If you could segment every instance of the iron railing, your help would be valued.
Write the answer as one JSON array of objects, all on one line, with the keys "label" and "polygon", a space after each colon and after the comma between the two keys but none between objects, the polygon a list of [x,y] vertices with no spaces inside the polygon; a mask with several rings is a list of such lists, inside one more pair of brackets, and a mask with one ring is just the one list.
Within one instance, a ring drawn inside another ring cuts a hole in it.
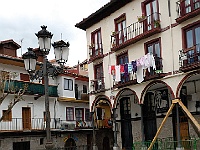
[{"label": "iron railing", "polygon": [[139,20],[138,18],[138,22],[134,23],[123,29],[119,31],[113,31],[111,37],[111,48],[113,48],[122,44],[129,40],[134,38],[146,32],[156,28],[160,28],[160,13],[156,12],[148,16],[145,16],[143,19]]},{"label": "iron railing", "polygon": [[[46,123],[44,119],[45,118],[33,118],[29,120],[20,118],[12,118],[12,120],[10,121],[1,121],[0,124],[0,131],[12,131],[29,130],[45,130],[46,128]],[[77,121],[72,121],[60,120],[60,118],[55,118],[57,119],[51,118],[50,121],[50,128],[53,129],[69,130],[73,130],[79,128],[79,129],[84,128],[91,128],[92,126],[92,122],[90,121],[83,121],[83,122],[82,126],[77,126]]]},{"label": "iron railing", "polygon": [[187,49],[183,49],[179,51],[179,61],[180,67],[185,67],[190,66],[199,62],[200,62],[200,43],[197,44],[192,47]]},{"label": "iron railing", "polygon": [[[152,148],[152,150],[175,150],[178,144],[178,141],[174,141],[173,138],[166,138],[162,139],[158,139],[155,143]],[[191,138],[187,140],[184,140],[180,141],[181,146],[185,148],[184,149],[194,150],[198,150],[198,149],[200,146],[200,138]],[[133,150],[140,150],[144,147],[149,148],[149,147],[151,143],[151,141],[147,141],[143,142],[134,142],[133,145]]]},{"label": "iron railing", "polygon": [[[33,118],[27,121],[27,119],[17,118],[12,118],[12,121],[1,121],[0,124],[0,131],[6,131],[23,130],[45,130],[46,128],[46,124],[44,118]],[[61,119],[55,119],[51,118],[50,121],[50,127],[53,129],[60,129],[60,125],[58,124],[60,120]]]},{"label": "iron railing", "polygon": [[[32,94],[32,95],[36,94],[43,95],[45,94],[44,87],[44,85],[42,84],[30,82],[28,82],[13,80],[15,81],[11,81],[9,84],[7,83],[5,88],[5,92],[9,91],[8,90],[8,86],[9,86],[10,86],[12,86],[15,90],[22,89],[26,83],[28,85],[28,89],[26,91],[27,94]],[[56,97],[58,96],[57,87],[58,86],[49,85],[48,88],[49,92],[49,96]]]}]

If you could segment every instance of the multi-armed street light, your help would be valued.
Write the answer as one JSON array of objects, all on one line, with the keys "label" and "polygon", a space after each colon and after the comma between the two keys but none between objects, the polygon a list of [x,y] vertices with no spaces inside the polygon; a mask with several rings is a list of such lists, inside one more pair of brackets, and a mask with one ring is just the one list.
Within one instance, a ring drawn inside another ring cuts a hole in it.
[{"label": "multi-armed street light", "polygon": [[25,68],[28,72],[31,80],[37,79],[42,80],[40,79],[44,79],[45,97],[45,107],[46,127],[46,146],[45,144],[46,149],[52,149],[53,147],[53,143],[51,138],[50,121],[49,102],[49,95],[48,91],[49,81],[49,76],[54,77],[52,76],[57,76],[58,74],[63,72],[64,66],[68,59],[69,51],[69,42],[65,43],[63,40],[55,42],[52,45],[54,47],[54,51],[56,62],[60,63],[60,67],[57,67],[48,62],[47,56],[49,53],[51,47],[51,39],[53,35],[52,33],[46,30],[47,26],[41,26],[42,30],[35,34],[38,38],[39,48],[43,56],[43,64],[41,65],[39,70],[36,70],[37,55],[34,53],[32,48],[28,48],[28,52],[27,52],[21,56],[24,60]]}]

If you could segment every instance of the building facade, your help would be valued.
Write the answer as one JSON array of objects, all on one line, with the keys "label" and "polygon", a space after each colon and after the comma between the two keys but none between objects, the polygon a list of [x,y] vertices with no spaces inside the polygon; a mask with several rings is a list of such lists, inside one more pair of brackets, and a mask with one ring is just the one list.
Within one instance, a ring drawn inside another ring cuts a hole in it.
[{"label": "building facade", "polygon": [[[0,106],[0,116],[4,115],[3,119],[0,123],[0,149],[15,150],[23,149],[30,150],[34,150],[45,149],[46,137],[46,126],[44,88],[43,80],[40,82],[36,80],[31,81],[27,72],[24,67],[23,58],[17,57],[16,53],[20,46],[12,40],[0,41],[0,72],[16,72],[16,78],[12,80],[12,85],[16,90],[21,88],[26,84],[28,88],[23,96],[23,100],[18,102],[8,114],[4,114],[13,98],[14,93],[9,94]],[[71,72],[66,68],[64,68],[64,72],[53,78],[49,78],[49,101],[50,121],[51,135],[54,147],[57,148],[82,147],[88,148],[91,146],[92,130],[92,120],[89,108],[88,83],[88,77],[84,75]],[[39,55],[38,49],[34,49],[35,53],[38,55],[37,70],[42,63],[42,55]],[[5,89],[5,95],[9,92],[7,86]]]},{"label": "building facade", "polygon": [[[136,148],[138,143],[152,141],[174,99],[180,99],[197,120],[199,122],[199,102],[200,94],[199,78],[200,80],[199,67],[200,33],[200,0],[137,0],[112,0],[95,12],[75,25],[86,32],[88,51],[88,65],[90,84],[90,110],[95,113],[97,126],[101,126],[101,122],[110,117],[110,113],[114,114],[112,118],[115,126],[114,146],[118,146],[123,149],[129,149]],[[174,108],[169,116],[158,137],[159,141],[173,141],[188,140],[192,138],[198,137],[191,123],[181,109]],[[188,147],[182,143],[179,143],[178,147]],[[177,143],[169,148],[173,148],[177,147]],[[106,110],[102,107],[106,105]],[[166,146],[170,146],[169,142]]]}]

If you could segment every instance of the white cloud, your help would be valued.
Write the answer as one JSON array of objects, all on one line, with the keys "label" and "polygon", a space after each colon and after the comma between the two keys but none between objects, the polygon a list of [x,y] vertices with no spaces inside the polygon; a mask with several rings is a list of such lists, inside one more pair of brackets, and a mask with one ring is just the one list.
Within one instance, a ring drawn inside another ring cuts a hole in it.
[{"label": "white cloud", "polygon": [[[1,22],[0,27],[0,40],[12,39],[16,42],[21,45],[20,40],[23,39],[22,46],[22,51],[18,49],[18,56],[22,53],[26,52],[28,47],[38,47],[37,38],[34,34],[40,30],[41,30],[40,25],[47,25],[47,29],[54,34],[52,41],[57,41],[61,39],[61,34],[63,40],[69,41],[70,45],[70,52],[69,59],[67,64],[71,66],[77,64],[78,60],[82,61],[86,59],[87,55],[87,49],[85,32],[75,27],[75,24],[79,22],[84,18],[88,17],[92,13],[96,11],[104,5],[110,1],[108,0],[75,0],[71,1],[65,0],[19,0],[15,1],[11,0],[1,1],[0,18]],[[48,57],[53,60],[54,56],[52,51]]]}]

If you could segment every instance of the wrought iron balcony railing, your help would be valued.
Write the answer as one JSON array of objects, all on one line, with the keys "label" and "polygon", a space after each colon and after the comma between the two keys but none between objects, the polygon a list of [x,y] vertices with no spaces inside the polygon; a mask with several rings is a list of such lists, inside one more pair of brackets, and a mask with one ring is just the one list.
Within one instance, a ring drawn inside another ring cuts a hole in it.
[{"label": "wrought iron balcony railing", "polygon": [[[9,87],[10,86],[14,87],[16,90],[24,87],[25,84],[28,84],[28,88],[26,92],[26,94],[30,94],[33,95],[35,94],[40,95],[44,95],[44,85],[42,84],[35,83],[31,82],[27,82],[14,80],[14,81],[11,82],[11,85],[9,83]],[[58,96],[57,87],[58,86],[49,85],[48,88],[49,92],[49,96],[56,97]],[[6,93],[8,90],[8,84],[7,83],[5,90]]]},{"label": "wrought iron balcony railing", "polygon": [[[46,130],[46,123],[44,119],[45,118],[34,118],[30,119],[16,118],[12,118],[12,120],[10,121],[4,121],[0,122],[0,131],[15,131],[32,130]],[[60,120],[60,118],[55,118],[57,119],[51,118],[50,121],[50,128],[53,129],[68,130],[72,130],[84,128],[91,128],[92,126],[92,121],[82,121],[83,123],[79,125],[77,122],[78,121],[72,121]]]},{"label": "wrought iron balcony railing", "polygon": [[138,18],[138,22],[134,23],[123,29],[119,31],[116,31],[112,32],[111,39],[111,49],[115,49],[120,46],[124,46],[128,45],[132,43],[134,43],[142,39],[154,34],[158,32],[160,32],[160,26],[161,28],[160,21],[160,14],[158,13],[153,13],[152,15],[146,16],[141,19]]},{"label": "wrought iron balcony railing", "polygon": [[90,60],[92,61],[103,57],[103,47],[102,43],[98,43],[100,44],[92,44],[89,46],[89,50]]},{"label": "wrought iron balcony railing", "polygon": [[105,91],[105,87],[104,78],[103,76],[102,78],[93,80],[91,80],[91,85],[93,88],[92,92],[98,92]]},{"label": "wrought iron balcony railing", "polygon": [[200,43],[198,44],[197,44],[190,48],[181,50],[179,52],[179,58],[180,70],[183,71],[189,71],[193,69],[198,69],[200,66]]},{"label": "wrought iron balcony railing", "polygon": [[83,91],[81,90],[75,90],[75,96],[76,100],[80,100],[89,101],[89,94],[87,93],[83,93]]}]

